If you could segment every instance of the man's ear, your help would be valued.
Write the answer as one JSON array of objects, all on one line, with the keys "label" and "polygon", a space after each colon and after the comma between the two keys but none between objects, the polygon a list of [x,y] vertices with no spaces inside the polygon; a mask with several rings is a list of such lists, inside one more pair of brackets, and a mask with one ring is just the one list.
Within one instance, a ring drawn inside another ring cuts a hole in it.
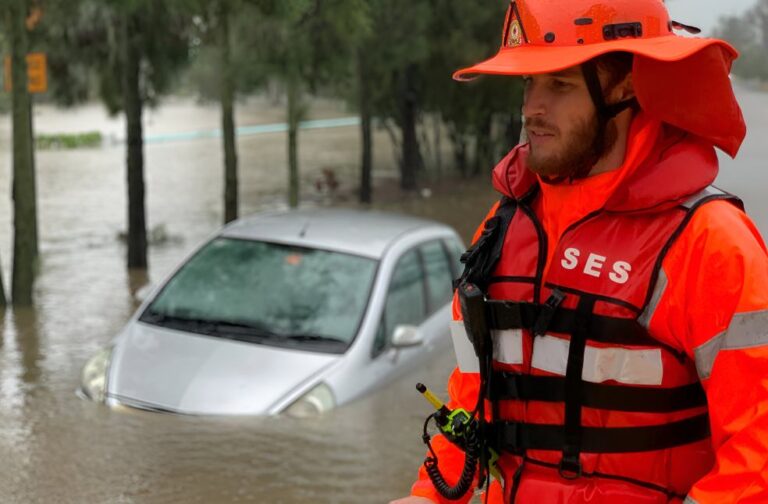
[{"label": "man's ear", "polygon": [[634,86],[632,76],[632,72],[628,72],[622,81],[615,86],[611,92],[611,98],[613,98],[613,102],[619,102],[631,99],[635,97]]}]

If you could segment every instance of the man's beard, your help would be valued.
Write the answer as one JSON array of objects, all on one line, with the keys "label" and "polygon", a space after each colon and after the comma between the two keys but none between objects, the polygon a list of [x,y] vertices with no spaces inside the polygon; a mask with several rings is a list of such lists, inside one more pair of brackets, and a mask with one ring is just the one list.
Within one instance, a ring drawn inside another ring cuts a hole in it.
[{"label": "man's beard", "polygon": [[[571,134],[560,151],[546,157],[537,153],[534,145],[530,143],[530,151],[527,161],[527,165],[530,170],[553,182],[557,182],[567,179],[577,179],[587,177],[593,167],[614,145],[618,136],[618,129],[613,121],[601,124],[596,114],[592,114],[589,118],[579,121]],[[535,117],[526,121],[526,127],[538,128],[558,134],[560,132],[555,127],[546,123],[540,118]]]}]

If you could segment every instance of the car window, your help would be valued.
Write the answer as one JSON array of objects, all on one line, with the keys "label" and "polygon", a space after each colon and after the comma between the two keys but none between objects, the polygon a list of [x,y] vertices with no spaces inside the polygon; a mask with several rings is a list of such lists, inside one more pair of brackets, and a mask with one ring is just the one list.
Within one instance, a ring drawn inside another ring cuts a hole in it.
[{"label": "car window", "polygon": [[466,247],[458,240],[454,238],[444,240],[445,244],[452,262],[453,272],[454,278],[457,278],[463,270],[463,263],[462,265],[460,259],[466,250]]},{"label": "car window", "polygon": [[427,286],[429,312],[432,313],[450,301],[452,294],[452,284],[453,274],[450,262],[444,246],[437,240],[418,247],[423,261]]},{"label": "car window", "polygon": [[366,307],[377,264],[374,260],[342,253],[249,240],[219,238],[206,245],[177,272],[141,317],[141,321],[220,336],[249,336],[265,344],[288,345],[331,346],[344,349],[354,339]]},{"label": "car window", "polygon": [[396,325],[419,325],[426,318],[426,298],[423,272],[420,257],[415,249],[403,255],[398,262],[391,278],[384,310],[383,324],[375,344],[374,353],[384,348],[391,337]]}]

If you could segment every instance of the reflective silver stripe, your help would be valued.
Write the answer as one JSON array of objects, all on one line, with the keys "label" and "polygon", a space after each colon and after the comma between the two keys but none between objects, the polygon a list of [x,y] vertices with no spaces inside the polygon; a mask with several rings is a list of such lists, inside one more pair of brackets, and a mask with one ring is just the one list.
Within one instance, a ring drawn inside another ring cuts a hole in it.
[{"label": "reflective silver stripe", "polygon": [[517,329],[492,331],[492,336],[494,352],[494,359],[499,362],[507,364],[523,364],[523,337],[522,330]]},{"label": "reflective silver stripe", "polygon": [[668,283],[668,279],[665,271],[661,268],[658,275],[658,279],[651,299],[645,310],[638,319],[638,321],[644,328],[648,329],[652,318],[666,289]]},{"label": "reflective silver stripe", "polygon": [[474,348],[466,333],[463,321],[452,321],[450,327],[453,344],[458,366],[461,372],[468,373],[479,373],[479,362],[474,350]]},{"label": "reflective silver stripe", "polygon": [[[523,364],[523,331],[519,329],[506,329],[502,331],[491,331],[491,337],[493,341],[493,360],[506,364]],[[451,324],[451,337],[453,341],[453,349],[456,354],[456,361],[462,373],[480,373],[480,368],[475,351],[464,327],[464,322],[455,319]]]},{"label": "reflective silver stripe", "polygon": [[546,335],[541,336],[537,336],[534,340],[532,359],[532,367],[553,373],[563,376],[566,374],[567,362],[570,342],[566,340]]},{"label": "reflective silver stripe", "polygon": [[[582,375],[582,380],[594,383],[601,383],[611,379],[624,384],[651,385],[661,385],[663,376],[663,366],[661,349],[629,349],[618,347],[599,348],[586,345]],[[546,335],[535,338],[532,361],[532,366],[538,369],[565,376],[566,372],[570,341]]]},{"label": "reflective silver stripe", "polygon": [[728,329],[712,338],[707,342],[701,345],[694,350],[696,366],[700,379],[706,379],[710,377],[716,357],[721,350],[736,350],[768,345],[768,310],[761,310],[752,312],[738,313],[734,315]]},{"label": "reflective silver stripe", "polygon": [[[506,364],[523,364],[523,357],[522,330],[514,329],[510,330],[492,331],[494,359],[499,362]],[[467,373],[479,373],[479,363],[472,344],[467,335],[463,321],[452,321],[450,327],[458,366],[461,371]]]},{"label": "reflective silver stripe", "polygon": [[699,503],[692,498],[693,497],[688,496],[687,496],[683,504],[697,504]]},{"label": "reflective silver stripe", "polygon": [[714,337],[704,344],[694,349],[696,367],[699,377],[702,380],[709,378],[714,361],[722,345],[726,333],[724,332]]},{"label": "reflective silver stripe", "polygon": [[720,196],[728,194],[714,186],[710,185],[700,192],[694,195],[684,202],[682,206],[683,206],[689,209],[693,208],[698,202],[706,198],[713,196]]}]

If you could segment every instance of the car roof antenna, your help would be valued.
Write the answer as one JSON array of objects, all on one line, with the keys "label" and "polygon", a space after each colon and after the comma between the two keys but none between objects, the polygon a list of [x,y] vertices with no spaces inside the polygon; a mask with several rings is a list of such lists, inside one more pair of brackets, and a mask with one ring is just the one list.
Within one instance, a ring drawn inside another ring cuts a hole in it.
[{"label": "car roof antenna", "polygon": [[308,222],[310,221],[306,221],[301,230],[299,233],[299,238],[304,238],[305,236],[310,223]]}]

